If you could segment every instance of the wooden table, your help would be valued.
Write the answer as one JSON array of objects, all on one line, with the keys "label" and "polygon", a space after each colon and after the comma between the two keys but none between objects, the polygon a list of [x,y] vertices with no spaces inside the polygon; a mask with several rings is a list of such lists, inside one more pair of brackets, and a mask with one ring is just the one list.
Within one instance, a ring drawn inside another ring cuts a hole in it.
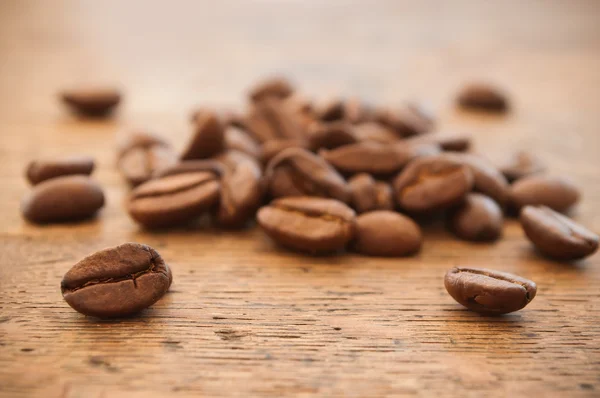
[{"label": "wooden table", "polygon": [[[147,126],[169,137],[179,150],[190,131],[188,112],[197,104],[242,106],[244,90],[259,77],[278,71],[292,77],[303,91],[322,99],[332,94],[357,95],[379,103],[394,104],[406,99],[427,99],[439,112],[439,127],[473,132],[477,150],[495,160],[520,147],[530,149],[550,164],[552,174],[569,174],[583,190],[583,199],[572,216],[600,232],[600,1],[491,2],[463,1],[444,2],[260,1],[159,2],[90,1],[3,1],[0,5],[0,215],[0,396],[10,397],[284,396],[372,396],[395,395],[448,396],[598,396],[600,392],[600,255],[577,264],[557,264],[535,254],[515,220],[506,221],[505,238],[494,245],[459,242],[439,224],[424,226],[426,238],[421,255],[404,259],[375,259],[351,255],[318,258],[304,257],[277,248],[256,229],[231,233],[208,228],[157,233],[142,232],[125,214],[121,201],[128,190],[114,168],[114,132],[133,126]],[[174,282],[170,294],[140,316],[117,321],[100,321],[77,314],[61,298],[59,283],[64,273],[86,254],[128,241],[144,242],[156,248],[173,268]],[[76,225],[34,226],[23,222],[18,211],[20,198],[29,190],[22,173],[29,159],[71,153],[90,153],[98,160],[95,176],[106,190],[108,203],[97,220]],[[517,273],[538,282],[538,296],[525,310],[502,317],[485,317],[463,310],[445,291],[442,278],[447,269],[460,264],[488,267]],[[117,117],[107,121],[80,121],[68,114],[54,97],[62,87],[81,82],[118,82],[127,98]],[[509,91],[515,109],[506,116],[480,116],[456,110],[452,101],[462,82],[478,78],[497,82]]]}]

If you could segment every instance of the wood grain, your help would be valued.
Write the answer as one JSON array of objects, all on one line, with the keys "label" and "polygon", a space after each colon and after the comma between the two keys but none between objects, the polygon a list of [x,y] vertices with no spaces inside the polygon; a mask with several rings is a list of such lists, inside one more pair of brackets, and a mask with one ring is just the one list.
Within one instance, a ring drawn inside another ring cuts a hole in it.
[{"label": "wood grain", "polygon": [[[358,95],[382,104],[417,98],[429,101],[440,114],[440,128],[473,132],[477,150],[496,160],[514,149],[529,148],[550,164],[551,173],[571,175],[583,190],[583,201],[572,215],[596,232],[600,231],[600,112],[600,3],[596,1],[492,2],[308,1],[190,2],[90,1],[4,1],[0,3],[0,216],[0,396],[4,397],[295,396],[518,396],[598,396],[600,389],[600,255],[577,264],[558,264],[535,254],[515,220],[507,220],[503,240],[488,246],[457,241],[438,224],[425,226],[426,240],[420,256],[404,259],[373,259],[351,255],[317,258],[299,256],[276,248],[258,229],[230,233],[203,227],[153,234],[139,230],[123,211],[122,200],[127,188],[114,169],[115,132],[133,126],[149,126],[181,148],[189,131],[188,116],[194,105],[243,105],[243,91],[257,78],[277,71],[289,75],[308,94],[323,98],[331,94]],[[141,316],[117,321],[97,321],[74,312],[61,298],[59,284],[63,274],[84,255],[127,241],[144,242],[156,248],[174,269],[172,292]],[[20,198],[28,191],[22,172],[28,159],[70,153],[89,153],[100,165],[94,175],[106,189],[108,204],[97,220],[77,225],[34,226],[23,222],[18,211]],[[483,317],[464,310],[448,296],[443,287],[444,271],[457,264],[488,267],[517,273],[538,282],[538,296],[525,310],[502,317]],[[109,121],[81,121],[67,114],[55,98],[60,88],[81,82],[106,82],[121,85],[127,98],[118,115]],[[478,78],[496,82],[509,90],[514,110],[506,116],[481,116],[455,110],[452,99],[463,82]]]}]

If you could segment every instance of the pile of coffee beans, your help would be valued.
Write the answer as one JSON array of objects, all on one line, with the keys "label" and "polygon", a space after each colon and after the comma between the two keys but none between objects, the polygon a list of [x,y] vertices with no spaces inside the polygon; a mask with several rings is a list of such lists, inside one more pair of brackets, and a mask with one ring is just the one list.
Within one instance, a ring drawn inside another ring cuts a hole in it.
[{"label": "pile of coffee beans", "polygon": [[[530,152],[517,152],[498,165],[471,151],[470,135],[435,131],[436,119],[429,109],[418,103],[407,103],[394,108],[369,104],[356,98],[335,98],[319,104],[300,94],[287,79],[273,78],[259,82],[249,90],[247,108],[242,112],[203,108],[191,113],[191,136],[180,154],[165,139],[147,131],[133,131],[117,143],[117,167],[131,189],[124,207],[134,221],[146,229],[163,229],[189,223],[207,214],[221,228],[246,228],[255,221],[276,244],[297,252],[319,255],[349,250],[368,256],[400,257],[418,254],[424,238],[417,219],[445,218],[449,231],[466,241],[494,241],[501,238],[505,216],[518,215],[527,237],[541,254],[559,260],[576,260],[590,255],[598,249],[598,236],[562,214],[579,202],[580,192],[569,179],[545,174],[546,166]],[[154,303],[168,288],[172,279],[169,269],[154,250],[144,245],[128,244],[103,251],[84,259],[65,275],[62,286],[64,297],[71,306],[82,313],[97,316],[117,316],[133,313]],[[88,177],[93,168],[93,160],[84,157],[34,162],[27,168],[27,177],[35,187],[23,202],[23,214],[29,221],[41,223],[79,219],[93,215],[105,203],[101,188]],[[454,268],[446,274],[445,286],[451,296],[469,309],[486,314],[500,314],[522,309],[536,295],[536,283],[514,275],[486,269]],[[87,90],[66,91],[61,98],[81,116],[108,116],[122,97],[116,90]],[[489,84],[477,83],[466,86],[457,96],[457,105],[467,110],[504,113],[510,108],[506,94]]]}]

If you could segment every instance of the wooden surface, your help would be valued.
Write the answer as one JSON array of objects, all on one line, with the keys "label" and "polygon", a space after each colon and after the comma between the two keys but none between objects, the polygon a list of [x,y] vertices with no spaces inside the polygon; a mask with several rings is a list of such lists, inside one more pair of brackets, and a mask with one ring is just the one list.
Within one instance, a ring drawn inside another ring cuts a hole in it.
[{"label": "wooden surface", "polygon": [[[512,150],[527,147],[551,164],[553,174],[570,174],[582,188],[583,200],[572,216],[600,232],[600,1],[411,2],[285,1],[134,2],[130,1],[6,1],[0,3],[0,290],[0,397],[282,396],[381,396],[385,395],[456,396],[598,396],[600,392],[600,254],[578,264],[561,264],[537,257],[515,220],[507,220],[504,239],[492,245],[459,242],[438,225],[425,226],[426,241],[420,256],[404,259],[373,259],[351,255],[323,258],[303,257],[275,248],[258,229],[231,233],[206,228],[153,234],[139,230],[126,215],[121,204],[127,189],[114,168],[114,132],[129,126],[148,126],[165,135],[180,149],[189,130],[188,113],[195,104],[242,106],[244,89],[258,77],[281,71],[294,79],[304,92],[323,98],[330,94],[355,94],[382,104],[417,98],[429,101],[440,114],[440,128],[473,132],[478,150],[495,160]],[[170,294],[138,317],[117,321],[100,321],[77,314],[62,300],[59,284],[63,274],[86,254],[128,241],[144,242],[156,248],[173,268],[174,282]],[[33,226],[23,222],[18,211],[20,198],[28,191],[22,169],[31,158],[81,152],[97,157],[96,177],[106,189],[108,203],[98,220],[77,225]],[[465,311],[444,292],[444,271],[458,264],[488,267],[517,273],[538,282],[538,296],[525,310],[507,316],[491,318]],[[110,121],[79,121],[66,113],[54,97],[58,89],[79,82],[117,82],[125,90],[126,100],[118,115]],[[505,117],[477,116],[456,110],[451,101],[461,83],[478,77],[497,82],[509,91],[515,110]]]}]

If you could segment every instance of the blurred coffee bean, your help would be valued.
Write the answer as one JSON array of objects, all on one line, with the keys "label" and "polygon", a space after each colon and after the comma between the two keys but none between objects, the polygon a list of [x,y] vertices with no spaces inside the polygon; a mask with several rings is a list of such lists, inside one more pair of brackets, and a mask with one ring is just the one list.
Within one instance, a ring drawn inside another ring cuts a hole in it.
[{"label": "blurred coffee bean", "polygon": [[62,101],[76,113],[82,116],[91,117],[104,117],[111,113],[121,101],[121,94],[116,88],[102,87],[80,87],[72,89],[65,90],[60,94]]},{"label": "blurred coffee bean", "polygon": [[576,260],[589,256],[598,250],[599,240],[598,235],[565,216],[545,206],[526,206],[521,210],[520,217],[520,221],[526,235],[539,251],[553,258],[561,260]]},{"label": "blurred coffee bean", "polygon": [[410,162],[404,170],[394,180],[393,186],[396,202],[402,208],[410,212],[421,213],[429,212],[450,207],[463,201],[466,196],[472,189],[474,180],[473,175],[469,167],[459,161],[450,159],[442,155],[417,158]]},{"label": "blurred coffee bean", "polygon": [[398,257],[411,255],[416,253],[420,250],[422,242],[422,235],[419,226],[412,220],[406,216],[392,211],[382,210],[368,212],[360,215],[356,219],[356,231],[352,246],[355,251],[362,254],[374,256]]},{"label": "blurred coffee bean", "polygon": [[290,96],[294,90],[290,81],[285,78],[278,76],[267,78],[259,81],[252,87],[250,89],[248,94],[250,99],[255,102],[270,98],[274,98],[281,99]]},{"label": "blurred coffee bean", "polygon": [[354,125],[352,130],[354,135],[358,141],[370,141],[385,144],[395,143],[401,139],[393,132],[393,130],[376,122],[365,122]]},{"label": "blurred coffee bean", "polygon": [[36,185],[23,199],[21,203],[21,210],[24,217],[34,223],[50,223],[70,221],[76,221],[92,217],[103,207],[105,202],[103,190],[96,182],[87,176],[79,175],[69,175],[50,179]]},{"label": "blurred coffee bean", "polygon": [[260,157],[260,147],[256,141],[248,134],[244,131],[236,127],[230,126],[225,131],[225,148],[229,150],[238,150],[244,152],[253,157],[257,159]]},{"label": "blurred coffee bean", "polygon": [[322,158],[304,149],[298,148],[288,148],[271,160],[267,166],[265,173],[269,192],[273,197],[296,196],[316,196],[334,198],[346,203],[350,202],[350,193],[348,185],[342,176]]},{"label": "blurred coffee bean", "polygon": [[257,220],[259,224],[269,237],[282,246],[296,250],[313,254],[333,252],[344,249],[354,236],[355,224],[355,212],[343,203],[337,200],[311,197],[289,197],[275,200],[268,205],[261,208],[257,214]]},{"label": "blurred coffee bean", "polygon": [[432,122],[414,109],[414,107],[404,105],[396,109],[386,108],[379,109],[376,113],[375,119],[382,124],[390,128],[400,137],[406,137],[423,134],[430,131],[432,128]]},{"label": "blurred coffee bean", "polygon": [[503,224],[503,214],[501,209],[495,201],[482,194],[472,193],[466,196],[464,202],[450,212],[449,217],[449,224],[453,232],[460,238],[471,241],[494,241],[501,237]]},{"label": "blurred coffee bean", "polygon": [[225,149],[225,133],[223,125],[216,113],[209,111],[205,111],[200,113],[196,121],[192,138],[183,152],[180,157],[181,160],[190,160],[207,158],[215,155],[221,152]]},{"label": "blurred coffee bean", "polygon": [[167,167],[158,170],[153,174],[153,178],[159,178],[178,174],[191,173],[203,171],[214,173],[215,175],[219,177],[223,175],[226,167],[219,161],[214,159],[204,159],[202,160],[197,160],[181,161]]},{"label": "blurred coffee bean", "polygon": [[356,143],[357,140],[353,133],[352,128],[346,121],[337,121],[336,122],[322,123],[316,123],[312,124],[308,132],[308,136],[309,148],[315,151],[322,148],[331,149],[350,144]]},{"label": "blurred coffee bean", "polygon": [[558,177],[542,175],[532,175],[520,179],[511,185],[510,190],[510,203],[512,208],[518,210],[527,205],[543,205],[560,212],[565,212],[579,201],[580,195],[579,190],[571,180],[565,177]]},{"label": "blurred coffee bean", "polygon": [[370,175],[365,173],[361,173],[354,176],[347,181],[350,188],[351,196],[351,204],[357,213],[363,213],[375,210],[394,210],[393,198],[391,186],[387,183],[382,181],[377,181]]},{"label": "blurred coffee bean", "polygon": [[45,159],[35,160],[29,163],[26,169],[26,176],[29,182],[34,185],[46,180],[57,177],[69,175],[90,175],[94,168],[94,159],[88,156],[79,155],[50,159]]},{"label": "blurred coffee bean", "polygon": [[500,89],[488,83],[481,83],[471,83],[463,87],[458,94],[457,101],[459,105],[463,108],[496,112],[502,112],[507,110],[509,106],[507,97]]},{"label": "blurred coffee bean", "polygon": [[307,144],[304,140],[292,139],[273,139],[275,140],[270,140],[263,143],[260,148],[260,154],[259,158],[263,164],[266,164],[274,157],[284,150],[290,148],[306,148]]},{"label": "blurred coffee bean", "polygon": [[542,173],[546,170],[545,164],[531,153],[524,151],[520,151],[515,153],[508,159],[499,166],[499,169],[509,182],[513,182],[519,179],[530,175]]},{"label": "blurred coffee bean", "polygon": [[442,132],[440,133],[431,133],[410,137],[405,139],[404,142],[415,144],[430,144],[439,145],[442,151],[465,152],[471,148],[471,135],[466,134],[447,132]]}]

